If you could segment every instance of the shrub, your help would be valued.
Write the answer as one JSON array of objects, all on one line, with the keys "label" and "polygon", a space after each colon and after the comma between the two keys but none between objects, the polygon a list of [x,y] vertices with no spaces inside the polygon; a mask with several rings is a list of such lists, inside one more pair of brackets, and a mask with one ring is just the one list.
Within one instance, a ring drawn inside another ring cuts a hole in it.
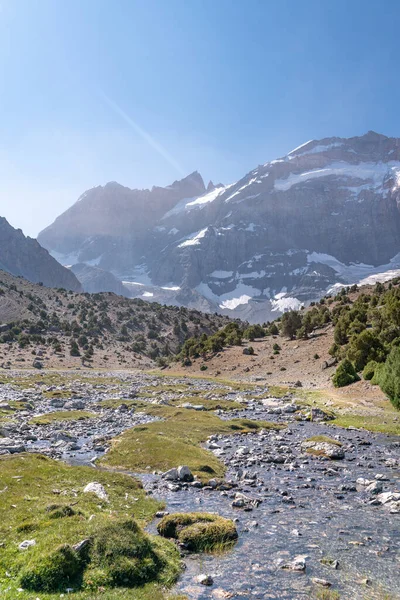
[{"label": "shrub", "polygon": [[332,378],[335,387],[343,387],[352,384],[360,379],[352,363],[348,359],[344,359],[339,365],[336,370]]},{"label": "shrub", "polygon": [[298,311],[290,311],[286,312],[282,315],[281,322],[281,329],[282,335],[289,337],[291,339],[293,339],[298,329],[300,329],[302,325],[302,317]]},{"label": "shrub", "polygon": [[364,368],[362,373],[364,380],[372,380],[374,376],[376,368],[378,364],[376,361],[372,360],[368,362]]},{"label": "shrub", "polygon": [[382,390],[389,398],[396,409],[400,409],[400,347],[393,347],[379,376],[379,384]]},{"label": "shrub", "polygon": [[75,357],[80,356],[80,353],[78,345],[76,342],[77,341],[71,341],[70,351],[70,355]]}]

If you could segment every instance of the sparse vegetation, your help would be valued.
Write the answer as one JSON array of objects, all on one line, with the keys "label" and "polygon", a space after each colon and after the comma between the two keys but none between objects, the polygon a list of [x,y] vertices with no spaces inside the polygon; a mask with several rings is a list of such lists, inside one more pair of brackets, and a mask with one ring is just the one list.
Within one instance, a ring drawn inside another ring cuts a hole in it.
[{"label": "sparse vegetation", "polygon": [[[163,587],[170,586],[176,579],[181,569],[179,554],[172,543],[144,533],[142,528],[163,505],[146,496],[140,483],[130,477],[115,473],[97,472],[96,478],[107,490],[109,502],[100,501],[94,494],[83,494],[83,487],[93,479],[93,468],[71,467],[36,454],[0,457],[0,486],[2,490],[2,501],[0,505],[0,538],[2,542],[0,569],[0,582],[8,575],[6,579],[10,598],[18,597],[27,600],[40,594],[40,598],[52,598],[69,588],[74,588],[77,600],[91,600],[99,595],[108,599],[107,589],[113,588],[112,598],[127,598],[149,600],[164,598]],[[17,546],[27,538],[35,540],[35,545],[22,553]],[[25,591],[16,592],[19,587]]]},{"label": "sparse vegetation", "polygon": [[200,446],[209,436],[218,433],[226,435],[238,433],[245,433],[256,432],[262,428],[270,428],[279,429],[283,426],[263,421],[253,421],[245,419],[222,420],[213,413],[205,411],[195,411],[154,405],[146,408],[146,412],[155,416],[163,417],[164,421],[157,421],[144,426],[139,426],[127,431],[113,440],[110,451],[99,462],[108,467],[116,467],[138,472],[148,469],[165,471],[181,464],[187,464],[193,473],[203,480],[207,480],[211,477],[223,477],[225,470],[224,465],[211,453]]}]

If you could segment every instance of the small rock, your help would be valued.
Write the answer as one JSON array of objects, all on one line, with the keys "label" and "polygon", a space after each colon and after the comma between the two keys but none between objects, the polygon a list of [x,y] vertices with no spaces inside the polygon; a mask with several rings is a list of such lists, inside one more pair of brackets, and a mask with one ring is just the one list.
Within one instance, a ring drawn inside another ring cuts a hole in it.
[{"label": "small rock", "polygon": [[21,543],[18,546],[20,550],[26,550],[30,547],[32,547],[36,545],[36,540],[32,539],[34,540],[25,540]]},{"label": "small rock", "polygon": [[213,581],[212,577],[209,575],[202,574],[195,577],[195,582],[205,586],[212,586],[214,582]]},{"label": "small rock", "polygon": [[91,483],[87,484],[83,491],[85,493],[92,493],[96,495],[100,500],[108,501],[108,496],[103,485],[97,482],[89,482]]}]

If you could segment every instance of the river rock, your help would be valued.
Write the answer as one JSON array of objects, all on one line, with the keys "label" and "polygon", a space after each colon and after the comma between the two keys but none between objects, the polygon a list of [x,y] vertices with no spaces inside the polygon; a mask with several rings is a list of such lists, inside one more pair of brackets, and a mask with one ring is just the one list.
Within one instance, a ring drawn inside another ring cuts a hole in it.
[{"label": "river rock", "polygon": [[302,442],[301,447],[303,451],[311,450],[319,453],[324,456],[333,460],[340,460],[345,458],[345,453],[341,446],[331,443],[326,442],[312,441],[311,440]]},{"label": "river rock", "polygon": [[195,582],[206,586],[212,586],[214,582],[213,583],[213,578],[209,575],[203,574],[201,574],[195,577]]},{"label": "river rock", "polygon": [[177,474],[180,481],[191,482],[194,478],[192,473],[189,468],[190,467],[183,465],[185,466],[179,466],[177,470]]}]

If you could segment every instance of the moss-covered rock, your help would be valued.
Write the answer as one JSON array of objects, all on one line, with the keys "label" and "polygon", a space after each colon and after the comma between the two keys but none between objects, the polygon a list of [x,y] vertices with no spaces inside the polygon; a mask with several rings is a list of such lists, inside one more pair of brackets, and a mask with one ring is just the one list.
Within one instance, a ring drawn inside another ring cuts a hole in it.
[{"label": "moss-covered rock", "polygon": [[79,586],[79,581],[83,573],[84,565],[77,554],[70,545],[66,544],[40,557],[32,559],[22,571],[20,577],[20,583],[23,588],[38,592],[46,592],[65,591],[65,588]]},{"label": "moss-covered rock", "polygon": [[178,540],[188,550],[194,552],[210,552],[216,550],[222,550],[231,547],[238,537],[237,531],[233,521],[219,516],[207,513],[177,513],[163,517],[157,527],[158,531],[162,536]]}]

